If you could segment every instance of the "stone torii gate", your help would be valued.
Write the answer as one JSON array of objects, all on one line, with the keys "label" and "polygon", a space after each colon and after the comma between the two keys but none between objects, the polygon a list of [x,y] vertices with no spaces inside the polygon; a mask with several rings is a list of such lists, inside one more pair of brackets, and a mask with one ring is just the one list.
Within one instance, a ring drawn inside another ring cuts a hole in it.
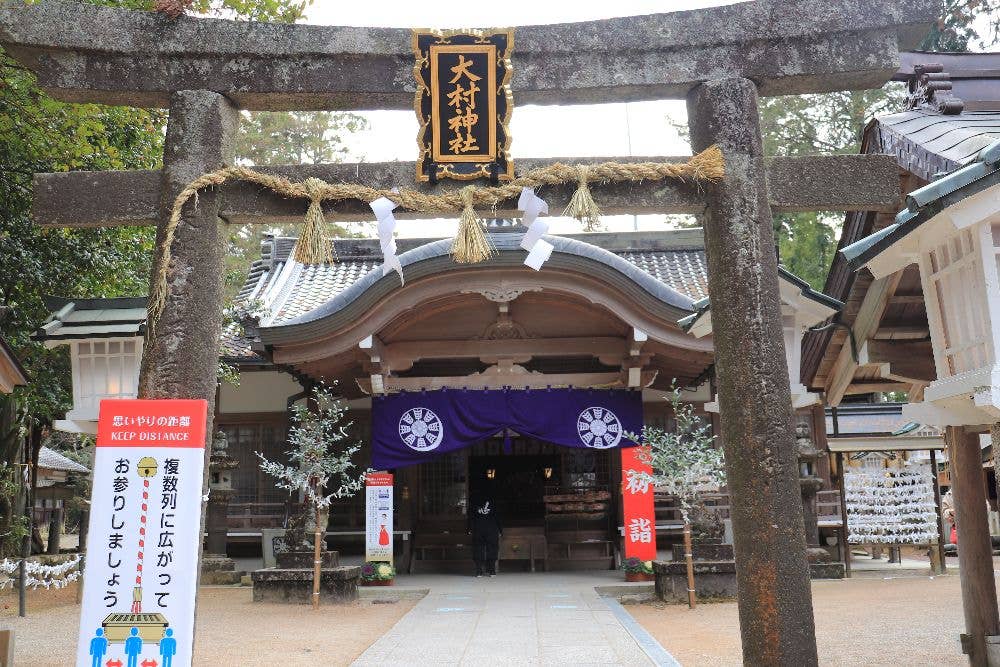
[{"label": "stone torii gate", "polygon": [[[760,1],[695,11],[569,24],[517,27],[513,89],[518,104],[567,104],[686,98],[694,150],[717,143],[725,154],[726,179],[703,193],[673,183],[594,185],[594,194],[609,213],[704,213],[723,437],[731,492],[744,662],[755,665],[815,665],[817,658],[772,234],[772,211],[893,209],[897,200],[895,162],[884,155],[764,159],[756,104],[760,95],[798,94],[879,87],[898,70],[900,46],[912,47],[936,17],[936,0],[898,0],[873,3],[862,0]],[[191,179],[230,163],[240,110],[410,109],[414,98],[409,30],[250,23],[160,15],[51,1],[37,5],[0,7],[0,45],[37,75],[42,88],[60,100],[170,109],[162,171],[36,174],[35,217],[42,226],[158,225],[160,240],[173,198]],[[218,220],[232,223],[285,221],[302,216],[306,203],[283,200],[252,185],[238,183],[203,192],[198,202],[185,205],[173,248],[165,310],[148,337],[140,381],[140,396],[203,398],[214,404],[221,316],[223,232]],[[412,163],[263,167],[296,180],[311,176],[383,187],[412,184]],[[355,201],[325,207],[328,220],[367,218],[371,213]],[[570,188],[554,188],[545,194],[552,205],[569,200]],[[418,186],[427,192],[456,185]],[[521,160],[519,171],[541,163]]]}]

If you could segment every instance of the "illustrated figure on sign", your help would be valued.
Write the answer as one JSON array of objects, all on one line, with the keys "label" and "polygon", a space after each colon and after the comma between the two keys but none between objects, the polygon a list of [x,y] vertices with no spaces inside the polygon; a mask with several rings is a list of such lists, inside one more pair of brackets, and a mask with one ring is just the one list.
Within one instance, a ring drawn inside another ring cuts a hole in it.
[{"label": "illustrated figure on sign", "polygon": [[484,575],[496,576],[496,566],[499,553],[499,538],[502,534],[502,526],[495,502],[490,495],[485,495],[473,501],[469,517],[469,530],[473,538],[473,557],[476,568],[476,576],[480,577]]},{"label": "illustrated figure on sign", "polygon": [[138,636],[138,630],[135,626],[130,629],[130,636],[125,640],[124,647],[125,654],[127,657],[127,667],[137,667],[138,663],[138,658],[142,651],[142,647],[143,643],[142,638]]},{"label": "illustrated figure on sign", "polygon": [[381,546],[388,546],[389,542],[389,535],[386,527],[387,521],[387,515],[382,513],[381,517],[381,521],[379,531],[378,544]]},{"label": "illustrated figure on sign", "polygon": [[173,636],[173,629],[167,628],[164,633],[165,636],[159,641],[159,651],[162,658],[161,667],[171,667],[173,657],[177,651],[177,641]]},{"label": "illustrated figure on sign", "polygon": [[92,667],[100,667],[102,660],[108,649],[108,641],[104,634],[103,628],[98,628],[95,633],[95,637],[91,639],[90,646],[90,655],[93,656]]}]

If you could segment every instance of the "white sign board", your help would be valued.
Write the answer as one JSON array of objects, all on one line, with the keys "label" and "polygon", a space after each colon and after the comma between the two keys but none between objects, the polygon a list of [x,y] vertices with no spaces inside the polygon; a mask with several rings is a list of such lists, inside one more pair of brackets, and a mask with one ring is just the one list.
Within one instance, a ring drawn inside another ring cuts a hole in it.
[{"label": "white sign board", "polygon": [[366,561],[377,561],[392,562],[393,558],[393,475],[389,473],[369,473],[366,478]]},{"label": "white sign board", "polygon": [[203,400],[106,400],[101,402],[96,446],[77,662],[78,667],[188,667],[191,663],[199,549],[207,402]]}]

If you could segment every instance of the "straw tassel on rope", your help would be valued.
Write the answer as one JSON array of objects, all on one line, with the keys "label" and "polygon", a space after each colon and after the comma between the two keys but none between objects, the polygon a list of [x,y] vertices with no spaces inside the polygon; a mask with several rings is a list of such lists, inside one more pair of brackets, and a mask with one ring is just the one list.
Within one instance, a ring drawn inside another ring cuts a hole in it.
[{"label": "straw tassel on rope", "polygon": [[494,254],[495,250],[488,237],[481,221],[477,218],[473,206],[476,187],[470,185],[462,188],[459,192],[463,207],[459,220],[458,230],[453,242],[451,253],[455,261],[459,263],[477,263],[487,260]]},{"label": "straw tassel on rope", "polygon": [[334,262],[331,242],[324,234],[325,223],[322,211],[322,196],[326,183],[320,179],[311,177],[305,180],[303,184],[310,199],[310,203],[305,216],[303,228],[295,248],[294,260],[303,264],[322,264]]},{"label": "straw tassel on rope", "polygon": [[600,210],[593,198],[588,185],[589,169],[587,165],[579,165],[577,169],[578,186],[562,215],[572,217],[584,223],[585,231],[594,231],[599,228],[600,220]]}]

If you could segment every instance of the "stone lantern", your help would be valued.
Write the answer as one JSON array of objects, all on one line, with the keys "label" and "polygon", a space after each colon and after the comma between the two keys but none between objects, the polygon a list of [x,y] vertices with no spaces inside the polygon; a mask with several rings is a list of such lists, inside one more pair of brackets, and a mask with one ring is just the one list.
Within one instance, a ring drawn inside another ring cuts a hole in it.
[{"label": "stone lantern", "polygon": [[234,492],[232,484],[232,470],[239,466],[239,461],[228,454],[228,441],[224,432],[218,431],[213,440],[209,468],[210,476],[206,518],[206,528],[207,534],[206,553],[202,560],[202,583],[217,584],[225,584],[238,583],[243,573],[235,571],[235,562],[227,556],[228,522],[227,524],[228,506]]},{"label": "stone lantern", "polygon": [[226,556],[226,551],[228,506],[234,492],[231,476],[234,469],[239,466],[239,461],[228,454],[228,439],[224,432],[218,431],[213,439],[210,461],[210,475],[208,505],[206,523],[208,536],[207,551],[210,556]]},{"label": "stone lantern", "polygon": [[816,494],[823,485],[823,481],[816,473],[816,463],[823,453],[815,447],[810,428],[807,423],[799,422],[796,427],[796,447],[799,464],[799,479],[802,499],[805,530],[807,544],[811,546],[820,544],[815,502]]},{"label": "stone lantern", "polygon": [[1000,420],[1000,224],[1000,140],[981,150],[976,161],[906,196],[907,208],[898,214],[895,223],[843,249],[842,253],[854,268],[867,267],[877,279],[892,274],[911,264],[918,264],[936,370],[936,379],[925,389],[923,402],[904,405],[904,417],[917,422],[939,426],[989,425]]}]

